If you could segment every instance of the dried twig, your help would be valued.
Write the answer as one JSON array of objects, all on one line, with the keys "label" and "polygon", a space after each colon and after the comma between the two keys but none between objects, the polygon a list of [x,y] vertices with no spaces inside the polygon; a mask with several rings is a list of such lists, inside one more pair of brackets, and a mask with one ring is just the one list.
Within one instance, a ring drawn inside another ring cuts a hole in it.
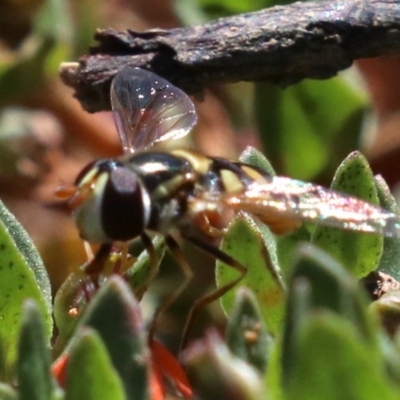
[{"label": "dried twig", "polygon": [[356,59],[400,52],[400,3],[396,0],[349,0],[335,1],[330,0],[323,2],[303,2],[217,20],[205,25],[167,30],[154,30],[141,33],[130,31],[99,30],[95,35],[99,45],[91,50],[91,54],[80,58],[79,63],[65,64],[61,67],[61,75],[65,83],[75,88],[77,97],[88,111],[98,111],[110,108],[109,97],[109,88],[111,80],[118,71],[129,65],[150,69],[163,76],[189,93],[201,92],[202,88],[218,83],[265,80],[286,86],[306,78],[325,79],[348,67]]}]

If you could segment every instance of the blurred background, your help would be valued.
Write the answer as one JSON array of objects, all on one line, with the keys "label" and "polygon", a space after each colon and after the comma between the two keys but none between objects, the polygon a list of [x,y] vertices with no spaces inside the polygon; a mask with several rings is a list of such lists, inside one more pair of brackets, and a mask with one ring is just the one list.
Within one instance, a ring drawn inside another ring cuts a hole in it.
[{"label": "blurred background", "polygon": [[[69,272],[77,269],[85,260],[83,247],[70,216],[60,209],[53,190],[64,183],[70,183],[85,164],[94,158],[117,156],[121,152],[111,113],[87,114],[74,98],[71,90],[63,85],[57,76],[60,62],[75,61],[93,45],[93,35],[96,28],[130,29],[140,31],[157,27],[166,29],[185,25],[200,24],[219,17],[256,10],[284,3],[264,0],[0,0],[0,197],[23,224],[38,247],[48,269],[55,289],[59,286]],[[196,102],[200,120],[191,137],[191,145],[208,154],[236,158],[247,145],[255,146],[263,151],[279,174],[328,185],[337,166],[350,151],[360,149],[368,157],[375,173],[381,173],[395,190],[399,175],[400,137],[396,132],[400,122],[399,57],[383,57],[358,61],[354,67],[327,81],[305,81],[284,90],[267,83],[240,83],[228,86],[208,88],[204,102]],[[212,283],[213,269],[204,267],[204,260],[194,262],[201,271],[199,289],[204,290]]]}]

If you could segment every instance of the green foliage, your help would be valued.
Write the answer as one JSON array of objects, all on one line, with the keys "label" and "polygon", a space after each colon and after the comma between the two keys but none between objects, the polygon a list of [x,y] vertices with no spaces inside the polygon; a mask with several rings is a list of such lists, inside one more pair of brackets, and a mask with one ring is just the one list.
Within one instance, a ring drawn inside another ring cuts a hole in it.
[{"label": "green foliage", "polygon": [[[399,278],[400,239],[307,225],[284,237],[275,237],[267,227],[243,213],[232,220],[220,248],[249,269],[240,286],[225,294],[221,300],[228,317],[228,328],[224,338],[213,332],[186,350],[182,359],[189,371],[198,396],[203,398],[268,399],[393,399],[400,386],[400,362],[398,293],[391,293],[369,308],[367,298],[357,279],[377,269]],[[138,302],[132,293],[141,295],[150,277],[150,259],[145,250],[123,277],[106,274],[96,280],[81,273],[70,276],[57,294],[52,311],[49,282],[41,260],[29,237],[12,215],[0,203],[0,378],[0,399],[155,399],[155,376],[165,375],[179,388],[176,370],[157,354],[148,339]],[[263,83],[247,84],[248,92],[254,92],[254,113],[248,120],[256,120],[265,151],[275,168],[281,173],[305,179],[330,177],[340,160],[358,145],[358,137],[366,102],[343,77],[324,82],[303,82],[284,91]],[[38,88],[48,77],[54,76],[60,62],[87,47],[93,24],[92,16],[83,2],[78,5],[83,16],[79,33],[73,37],[67,1],[63,0],[46,0],[36,18],[30,35],[12,60],[0,63],[0,90],[3,102]],[[373,177],[362,155],[354,154],[345,160],[337,172],[332,187],[365,199],[397,213],[395,202],[382,178]],[[200,21],[213,17],[254,10],[278,3],[267,0],[202,0],[197,3],[180,1],[181,14]],[[247,149],[240,159],[275,175],[270,163],[255,149]],[[227,284],[237,277],[238,272],[218,261],[216,271],[218,286]],[[165,245],[161,239],[153,242],[158,260],[164,256]],[[52,316],[53,310],[57,327],[56,345],[51,350]],[[236,124],[246,125],[244,113],[237,112]],[[114,255],[108,260],[111,271],[119,256]],[[59,356],[51,368],[51,353]]]},{"label": "green foliage", "polygon": [[290,3],[290,0],[279,0],[281,1],[270,0],[200,0],[193,2],[188,6],[184,0],[175,0],[176,7],[181,16],[191,19],[194,16],[187,16],[189,8],[193,14],[193,12],[198,14],[201,13],[208,18],[214,18],[223,17],[234,14],[260,10],[261,9],[277,5]]},{"label": "green foliage", "polygon": [[0,374],[2,378],[12,376],[13,366],[15,362],[18,340],[18,333],[20,329],[22,317],[22,304],[27,297],[35,299],[45,320],[45,328],[47,340],[49,340],[52,330],[50,284],[42,261],[39,255],[27,233],[0,201],[0,280],[1,284],[0,297],[1,308],[0,313],[0,339],[1,347],[0,351],[1,357]]},{"label": "green foliage", "polygon": [[[5,54],[0,61],[0,105],[15,101],[34,92],[41,91],[44,85],[57,76],[59,67],[61,62],[72,59],[76,55],[87,51],[88,46],[93,43],[93,33],[96,27],[96,22],[94,18],[95,1],[88,0],[74,4],[66,0],[44,0],[31,21],[31,30],[16,50],[10,49],[9,57]],[[72,19],[71,7],[75,7],[75,20]],[[21,3],[21,8],[30,6]]]},{"label": "green foliage", "polygon": [[[383,242],[383,252],[379,262],[378,270],[389,274],[397,280],[400,280],[400,237],[384,237]],[[400,213],[395,200],[389,189],[387,184],[381,176],[375,176],[375,180],[379,201],[382,207],[396,214]]]},{"label": "green foliage", "polygon": [[[282,239],[276,239],[269,231],[263,230],[247,216],[241,215],[231,223],[222,243],[222,249],[249,267],[250,278],[246,277],[241,284],[253,290],[260,306],[260,312],[268,330],[275,338],[263,352],[265,360],[270,360],[264,379],[264,390],[268,398],[333,398],[383,398],[391,399],[396,395],[395,389],[399,384],[398,349],[390,343],[367,307],[368,300],[355,279],[378,268],[383,263],[389,271],[397,271],[397,259],[385,254],[386,249],[394,255],[400,250],[398,239],[323,227],[304,227]],[[332,187],[337,190],[345,191],[376,203],[381,202],[395,212],[393,200],[382,178],[374,178],[365,159],[358,153],[349,156],[338,169]],[[271,268],[271,259],[278,260],[273,270],[275,282],[283,282],[282,288],[286,288],[280,298],[285,304],[284,325],[276,332],[272,317],[278,304],[271,305],[270,299],[273,293],[263,277]],[[374,312],[379,314],[385,330],[392,334],[398,327],[397,295],[393,294],[390,306],[387,302],[374,308]],[[247,150],[245,159],[258,167],[264,163],[260,154]],[[240,330],[240,323],[235,312],[231,313],[229,329]],[[233,298],[231,293],[227,293],[221,301],[228,311],[232,306]],[[228,273],[223,271],[230,268],[217,262],[217,277]],[[231,349],[237,355],[246,348],[238,342],[237,349]],[[323,237],[331,236],[331,240],[316,239],[323,232]],[[310,242],[312,237],[314,245],[301,243]],[[320,242],[325,251],[320,250]],[[248,358],[249,363],[256,367]]]},{"label": "green foliage", "polygon": [[349,134],[349,132],[359,133],[365,106],[365,101],[341,78],[335,78],[328,81],[319,82],[315,81],[304,81],[283,91],[279,88],[270,84],[257,83],[255,93],[255,101],[256,117],[267,157],[279,172],[295,177],[308,180],[326,170],[331,173],[333,169],[349,151],[357,147],[358,136]]},{"label": "green foliage", "polygon": [[298,256],[289,285],[289,296],[287,304],[287,323],[285,328],[282,357],[283,364],[282,379],[284,383],[285,398],[292,399],[326,398],[333,399],[343,398],[356,399],[395,398],[396,392],[386,373],[384,359],[378,348],[378,332],[366,307],[366,299],[353,278],[334,260],[321,251],[311,247],[304,246],[299,249]]},{"label": "green foliage", "polygon": [[[277,334],[281,326],[283,318],[285,285],[281,277],[276,252],[276,247],[273,235],[266,226],[259,225],[246,215],[239,215],[230,223],[227,234],[224,237],[221,244],[221,249],[243,265],[248,266],[252,266],[248,270],[246,275],[240,283],[251,288],[260,303],[268,306],[261,309],[263,316],[271,333]],[[220,287],[227,284],[235,279],[238,273],[234,269],[219,261],[217,261],[216,274],[217,285]],[[229,312],[232,308],[236,296],[233,290],[224,295],[222,302],[224,309]]]},{"label": "green foliage", "polygon": [[50,370],[51,361],[47,333],[45,329],[40,311],[35,303],[31,300],[27,300],[24,305],[18,350],[17,374],[18,378],[19,400],[46,400],[52,398],[55,387]]},{"label": "green foliage", "polygon": [[226,335],[226,341],[232,353],[257,369],[260,373],[264,373],[267,367],[269,350],[268,349],[271,339],[266,330],[266,327],[257,300],[252,292],[245,287],[241,287],[237,293],[228,324]]},{"label": "green foliage", "polygon": [[55,75],[58,70],[59,65],[63,60],[68,59],[71,53],[71,38],[72,34],[67,3],[63,0],[48,0],[43,3],[41,10],[37,13],[36,18],[33,22],[33,28],[29,37],[25,39],[24,45],[12,61],[0,63],[0,89],[1,97],[0,101],[11,101],[18,97],[29,93],[34,90],[38,89],[48,76]]},{"label": "green foliage", "polygon": [[[353,232],[345,231],[340,229],[318,226],[315,230],[312,239],[313,243],[330,253],[348,269],[352,271],[359,277],[365,276],[376,269],[380,261],[383,249],[383,237],[379,235],[361,234],[358,232]],[[373,204],[379,204],[376,185],[370,168],[367,161],[360,153],[354,152],[347,157],[339,167],[336,173],[331,186],[332,189],[355,196]]]},{"label": "green foliage", "polygon": [[[68,371],[69,383],[66,392],[66,400],[96,400],[108,399],[123,400],[125,397],[123,387],[121,381],[112,365],[109,355],[106,348],[98,334],[90,328],[82,328],[77,335],[76,340],[71,350],[68,366]],[[82,364],[87,367],[81,368]]]},{"label": "green foliage", "polygon": [[144,328],[139,307],[128,286],[118,277],[110,277],[91,302],[85,314],[81,320],[79,326],[88,326],[96,330],[99,334],[110,354],[111,359],[115,368],[121,377],[124,385],[126,394],[129,399],[140,399],[148,397],[148,386],[149,352],[147,348]]}]

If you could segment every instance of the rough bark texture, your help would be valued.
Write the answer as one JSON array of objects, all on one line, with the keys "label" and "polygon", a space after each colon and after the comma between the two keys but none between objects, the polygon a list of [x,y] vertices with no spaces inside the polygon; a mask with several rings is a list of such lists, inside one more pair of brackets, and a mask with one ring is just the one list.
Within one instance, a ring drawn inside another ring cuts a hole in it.
[{"label": "rough bark texture", "polygon": [[357,0],[315,2],[307,2],[275,7],[257,12],[219,19],[205,25],[174,29],[166,31],[154,30],[141,33],[131,31],[119,32],[109,29],[96,31],[98,46],[92,49],[90,54],[81,58],[78,63],[65,64],[60,68],[63,81],[76,90],[76,96],[87,110],[92,112],[110,109],[109,90],[111,80],[116,73],[127,66],[135,66],[152,70],[189,93],[199,93],[207,86],[230,82],[266,80],[286,87],[305,78],[325,79],[350,66],[355,59],[396,53],[400,53],[400,2],[396,0]]}]

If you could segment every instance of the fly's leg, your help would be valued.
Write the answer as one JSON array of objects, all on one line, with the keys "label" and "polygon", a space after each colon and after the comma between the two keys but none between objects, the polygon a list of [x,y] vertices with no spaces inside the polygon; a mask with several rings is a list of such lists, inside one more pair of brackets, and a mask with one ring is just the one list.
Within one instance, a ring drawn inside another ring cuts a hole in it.
[{"label": "fly's leg", "polygon": [[[85,248],[88,258],[91,257],[90,261],[87,262],[83,269],[84,273],[88,276],[92,285],[92,289],[91,287],[84,283],[82,288],[84,295],[86,303],[89,303],[95,292],[96,293],[100,286],[99,279],[101,273],[104,269],[111,252],[112,246],[111,244],[103,244],[97,251],[94,256],[91,249],[89,245],[85,241]],[[76,308],[70,310],[71,315],[74,309],[77,313]]]},{"label": "fly's leg", "polygon": [[89,243],[90,242],[84,241],[83,243],[86,256],[86,257],[88,261],[93,259],[94,257],[93,249]]},{"label": "fly's leg", "polygon": [[177,289],[172,292],[162,303],[158,308],[155,313],[153,320],[149,329],[149,341],[153,338],[157,322],[159,317],[179,296],[193,277],[193,273],[179,245],[175,239],[172,236],[168,235],[165,238],[167,246],[176,260],[184,278],[183,282],[179,285]]},{"label": "fly's leg", "polygon": [[151,239],[144,231],[141,235],[141,240],[149,256],[149,268],[148,275],[144,282],[140,286],[134,290],[135,292],[135,296],[140,300],[143,296],[154,279],[157,275],[159,270],[160,260],[157,254]]},{"label": "fly's leg", "polygon": [[103,272],[106,263],[111,253],[112,245],[113,244],[107,243],[101,246],[94,256],[92,260],[88,262],[88,263],[84,268],[84,272],[90,276],[94,279],[98,278],[101,272]]},{"label": "fly's leg", "polygon": [[199,224],[202,231],[207,235],[214,238],[218,238],[222,237],[225,233],[225,231],[226,230],[217,228],[211,224],[210,220],[208,216],[205,212],[202,212],[198,214],[198,216]]},{"label": "fly's leg", "polygon": [[128,269],[129,261],[128,263],[129,257],[129,252],[128,254],[129,247],[128,243],[124,242],[120,247],[121,255],[118,261],[114,266],[112,272],[113,273],[117,274],[121,274]]},{"label": "fly's leg", "polygon": [[186,344],[188,335],[200,309],[206,306],[212,302],[218,299],[238,284],[243,279],[247,272],[247,268],[230,256],[216,247],[194,237],[189,237],[185,236],[185,238],[197,247],[238,271],[239,275],[238,277],[225,285],[217,289],[211,293],[197,300],[192,307],[186,320],[181,341],[180,350],[182,350]]}]

